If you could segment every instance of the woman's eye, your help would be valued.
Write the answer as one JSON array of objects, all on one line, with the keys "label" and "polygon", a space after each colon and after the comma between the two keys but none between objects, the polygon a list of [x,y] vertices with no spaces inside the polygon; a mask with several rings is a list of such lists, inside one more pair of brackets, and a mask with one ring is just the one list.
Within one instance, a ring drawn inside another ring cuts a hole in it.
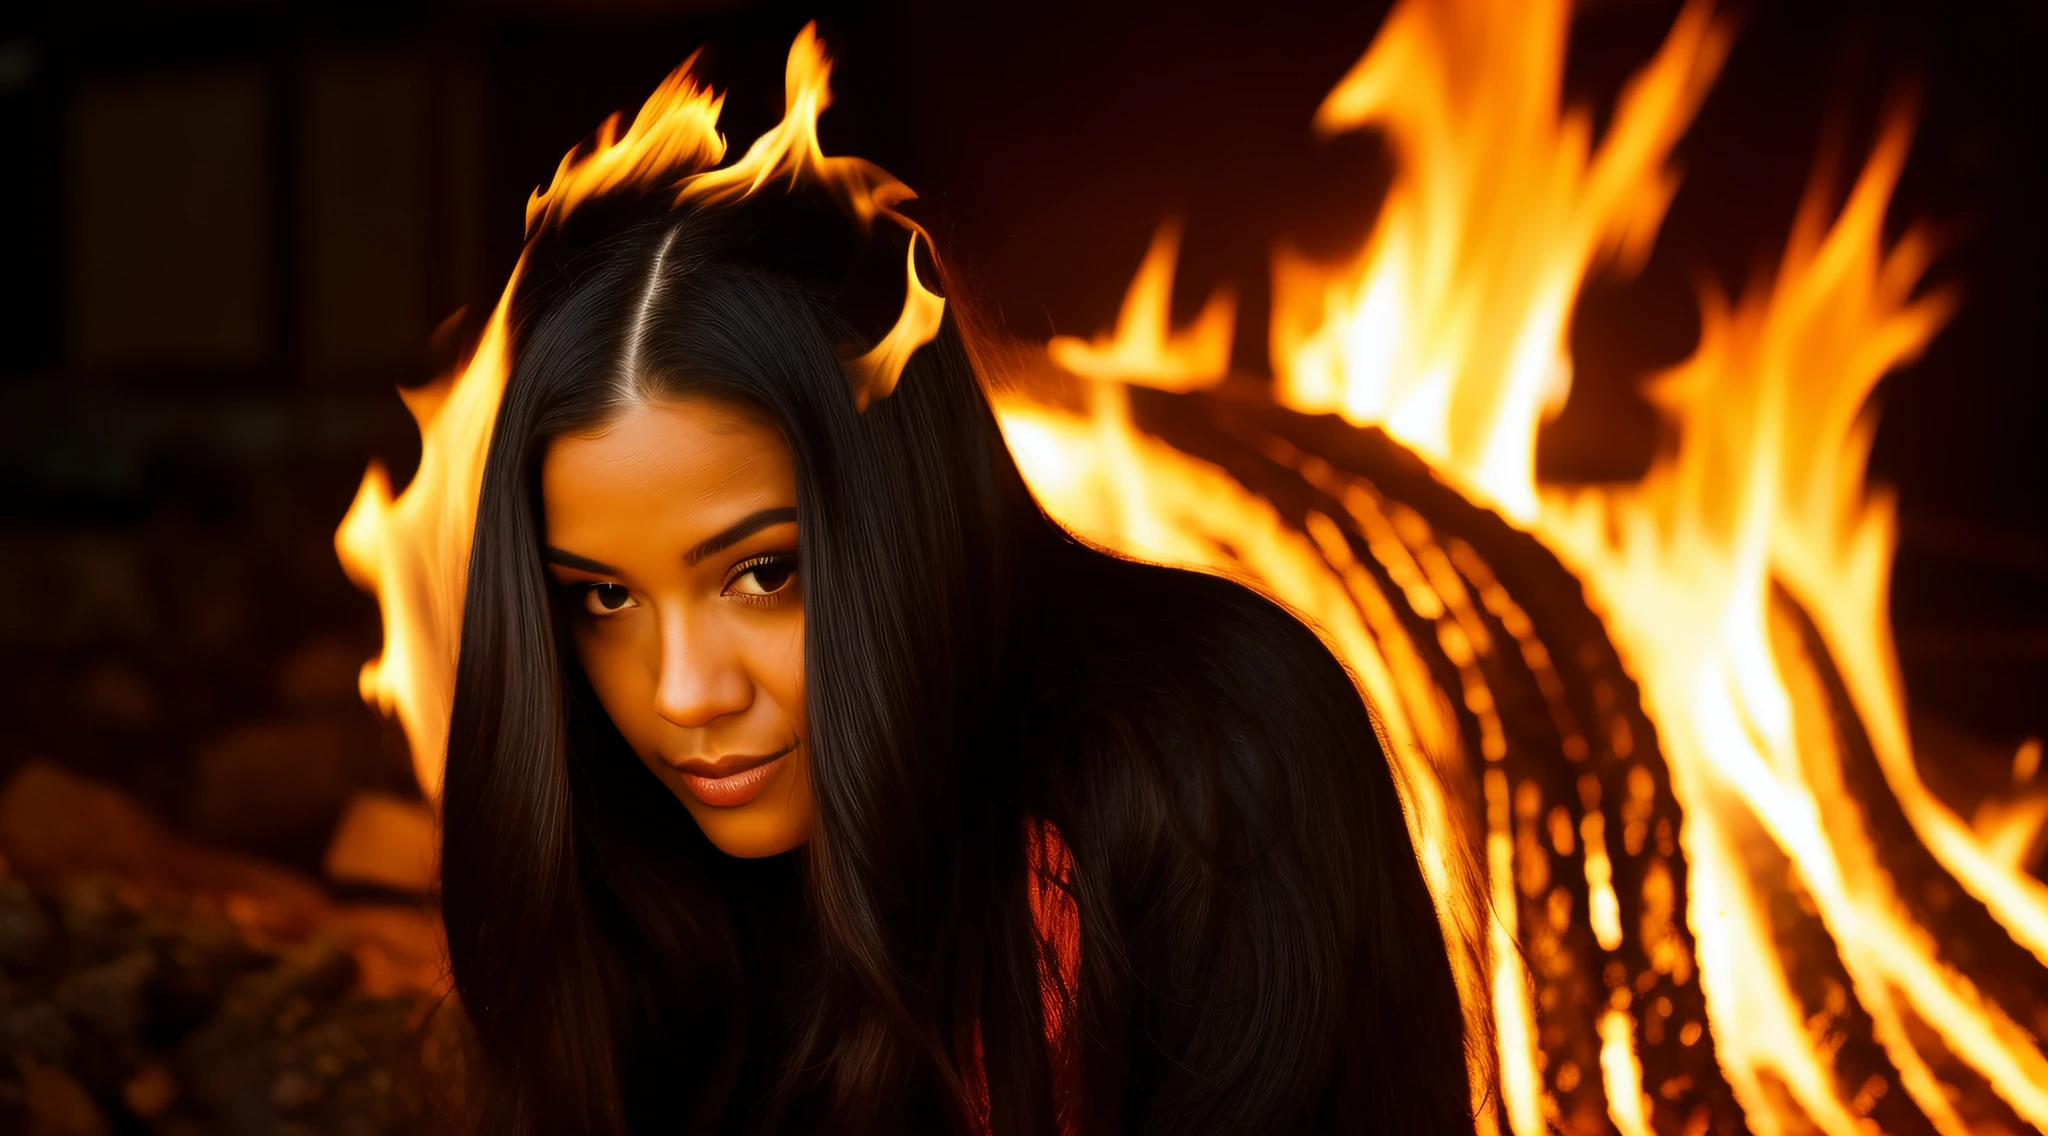
[{"label": "woman's eye", "polygon": [[626,587],[613,583],[590,584],[583,589],[585,611],[598,616],[612,615],[637,605]]},{"label": "woman's eye", "polygon": [[785,591],[796,576],[796,564],[794,560],[780,557],[764,559],[744,566],[734,577],[728,590],[736,595],[759,597],[773,596]]}]

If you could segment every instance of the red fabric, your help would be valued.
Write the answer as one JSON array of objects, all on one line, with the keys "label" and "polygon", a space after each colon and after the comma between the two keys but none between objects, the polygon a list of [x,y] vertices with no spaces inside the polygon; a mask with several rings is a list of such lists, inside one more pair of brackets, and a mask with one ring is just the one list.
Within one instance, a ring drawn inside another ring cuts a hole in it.
[{"label": "red fabric", "polygon": [[[1080,920],[1072,891],[1073,855],[1053,823],[1036,819],[1027,822],[1028,892],[1038,950],[1038,967],[1048,1059],[1053,1075],[1053,1091],[1059,1132],[1070,1135],[1077,1129],[1068,1107],[1078,1094],[1078,1052],[1070,1032],[1080,964]],[[977,1106],[978,1131],[985,1134],[992,1131],[980,1030],[977,1024],[973,1040],[974,1056],[969,1087]]]}]

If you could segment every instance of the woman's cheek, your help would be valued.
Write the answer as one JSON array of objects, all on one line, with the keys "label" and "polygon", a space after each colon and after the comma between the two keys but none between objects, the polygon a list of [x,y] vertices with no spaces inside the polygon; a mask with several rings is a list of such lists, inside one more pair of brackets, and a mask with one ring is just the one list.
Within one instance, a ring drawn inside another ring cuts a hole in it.
[{"label": "woman's cheek", "polygon": [[781,625],[763,636],[757,673],[785,714],[791,727],[800,739],[808,740],[803,649],[803,612],[798,606]]},{"label": "woman's cheek", "polygon": [[601,705],[616,727],[634,749],[642,749],[642,716],[654,713],[652,681],[645,678],[645,668],[637,662],[628,636],[617,634],[623,628],[611,628],[598,624],[579,628],[575,638],[583,668]]}]

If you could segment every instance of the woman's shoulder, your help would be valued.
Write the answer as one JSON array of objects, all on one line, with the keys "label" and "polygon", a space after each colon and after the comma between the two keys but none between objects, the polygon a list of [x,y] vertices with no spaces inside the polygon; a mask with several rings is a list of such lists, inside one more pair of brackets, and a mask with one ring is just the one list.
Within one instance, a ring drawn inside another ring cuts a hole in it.
[{"label": "woman's shoulder", "polygon": [[1363,706],[1350,677],[1311,627],[1277,602],[1236,581],[1205,573],[1119,560],[1098,570],[1104,578],[1090,585],[1067,623],[1060,652],[1070,691],[1099,711],[1142,711],[1153,716],[1220,715],[1259,719],[1275,714],[1349,717],[1355,710],[1363,723]]},{"label": "woman's shoulder", "polygon": [[1119,561],[1099,572],[1063,620],[1057,638],[1049,640],[1019,738],[1048,765],[1064,795],[1083,812],[1095,812],[1103,802],[1178,801],[1182,810],[1203,811],[1221,793],[1230,811],[1274,820],[1303,812],[1348,811],[1358,800],[1356,782],[1368,761],[1383,761],[1368,711],[1350,676],[1313,630],[1283,607],[1243,585],[1214,575]]}]

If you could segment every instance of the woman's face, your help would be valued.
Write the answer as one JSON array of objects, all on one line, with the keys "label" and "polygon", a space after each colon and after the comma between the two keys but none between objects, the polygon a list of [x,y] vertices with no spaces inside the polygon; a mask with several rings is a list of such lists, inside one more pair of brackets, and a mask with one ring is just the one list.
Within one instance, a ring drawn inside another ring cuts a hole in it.
[{"label": "woman's face", "polygon": [[793,460],[780,431],[758,414],[718,400],[684,397],[636,405],[600,429],[554,440],[541,467],[547,560],[555,578],[569,589],[575,650],[606,712],[643,762],[683,802],[710,841],[730,856],[759,857],[785,852],[807,840],[813,823],[803,662],[804,625]]}]

